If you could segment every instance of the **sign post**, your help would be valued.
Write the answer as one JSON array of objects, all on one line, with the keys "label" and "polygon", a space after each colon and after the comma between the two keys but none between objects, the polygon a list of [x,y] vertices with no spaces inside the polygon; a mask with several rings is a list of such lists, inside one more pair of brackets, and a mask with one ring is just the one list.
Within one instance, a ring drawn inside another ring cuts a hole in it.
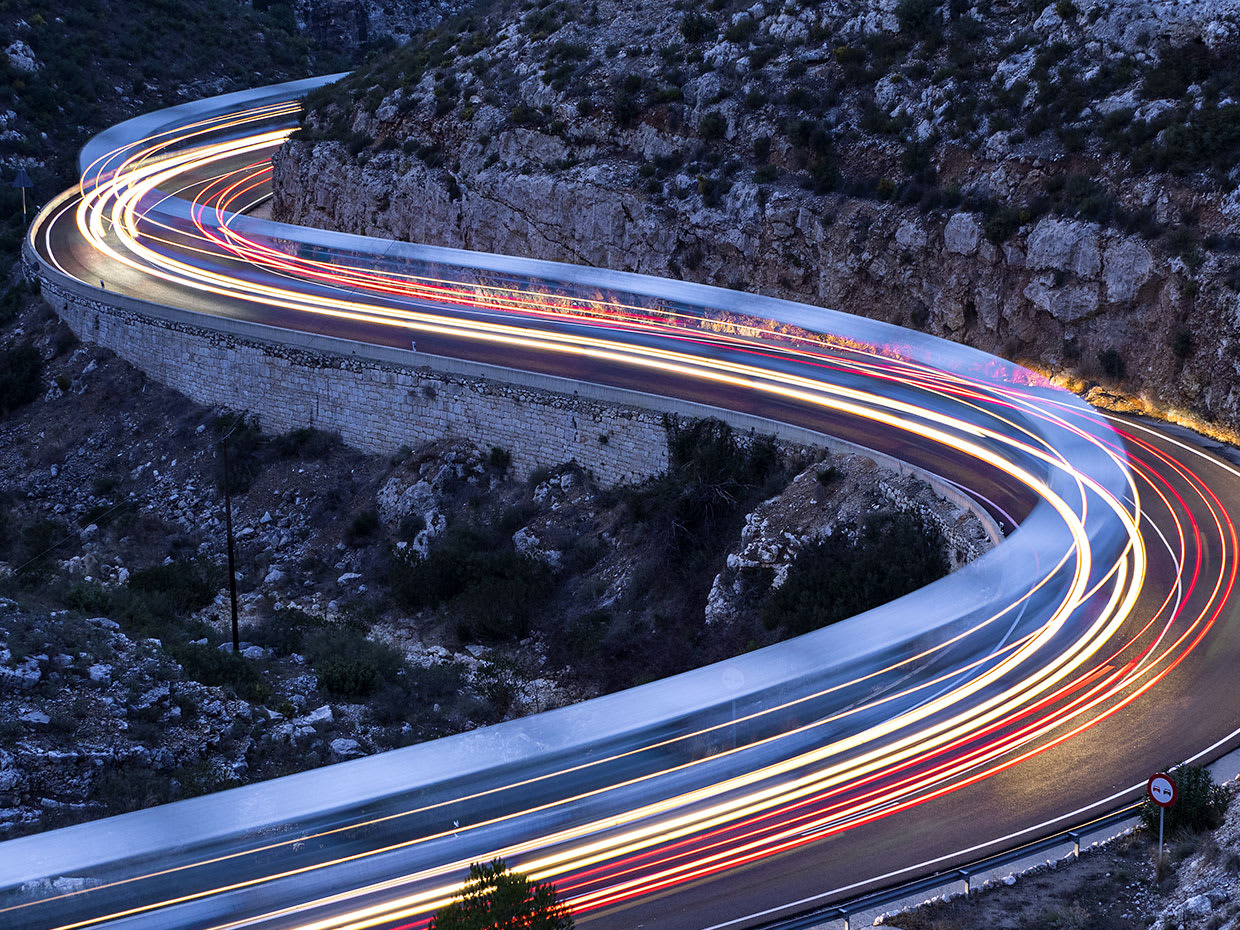
[{"label": "sign post", "polygon": [[22,197],[23,223],[27,219],[26,189],[32,187],[33,183],[24,167],[18,166],[16,179],[12,182],[12,186],[20,188]]},{"label": "sign post", "polygon": [[1161,862],[1163,857],[1163,842],[1165,810],[1176,802],[1177,788],[1173,779],[1167,773],[1157,773],[1151,776],[1147,784],[1147,792],[1152,802],[1158,806],[1160,811],[1159,820],[1159,842],[1158,861]]}]

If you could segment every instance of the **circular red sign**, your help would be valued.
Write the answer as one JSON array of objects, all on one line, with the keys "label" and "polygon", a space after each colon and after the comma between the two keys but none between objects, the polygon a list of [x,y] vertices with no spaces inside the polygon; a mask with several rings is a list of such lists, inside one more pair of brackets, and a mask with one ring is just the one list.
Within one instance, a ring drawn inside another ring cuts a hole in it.
[{"label": "circular red sign", "polygon": [[1157,773],[1151,776],[1147,784],[1147,792],[1151,800],[1158,806],[1166,808],[1174,804],[1177,796],[1177,788],[1173,779],[1167,773]]}]

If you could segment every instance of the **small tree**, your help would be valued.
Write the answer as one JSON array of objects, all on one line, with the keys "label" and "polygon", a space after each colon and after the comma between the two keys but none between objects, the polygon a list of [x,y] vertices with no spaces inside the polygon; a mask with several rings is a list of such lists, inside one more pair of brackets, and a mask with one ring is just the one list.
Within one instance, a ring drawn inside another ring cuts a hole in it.
[{"label": "small tree", "polygon": [[574,923],[569,907],[559,901],[554,886],[547,884],[536,884],[520,873],[511,871],[501,858],[488,863],[476,863],[470,866],[469,874],[463,889],[455,900],[438,911],[431,922],[429,930],[544,930],[572,930]]}]

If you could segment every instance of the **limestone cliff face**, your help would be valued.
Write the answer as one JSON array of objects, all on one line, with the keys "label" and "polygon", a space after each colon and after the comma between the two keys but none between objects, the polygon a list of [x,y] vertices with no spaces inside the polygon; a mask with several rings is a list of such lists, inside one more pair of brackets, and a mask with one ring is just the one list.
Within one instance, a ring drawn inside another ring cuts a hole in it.
[{"label": "limestone cliff face", "polygon": [[1136,396],[1158,410],[1240,430],[1240,379],[1235,348],[1240,335],[1239,145],[1218,142],[1240,112],[1240,14],[1234,6],[1154,3],[949,3],[848,0],[800,5],[715,2],[688,14],[673,0],[649,0],[639,9],[615,0],[597,0],[587,18],[560,4],[548,13],[499,6],[471,32],[437,36],[374,64],[310,114],[307,137],[289,142],[275,157],[275,218],[370,235],[680,277],[844,310],[939,334],[1056,373],[1092,396]]},{"label": "limestone cliff face", "polygon": [[[1161,253],[1140,238],[1085,222],[1046,216],[998,247],[986,239],[976,214],[926,215],[916,209],[836,196],[820,197],[797,189],[764,191],[752,183],[737,183],[719,206],[710,209],[690,198],[656,206],[643,194],[632,168],[604,163],[569,169],[546,169],[548,142],[537,133],[515,129],[491,141],[507,158],[486,168],[479,143],[462,140],[460,172],[453,174],[397,152],[382,153],[359,166],[339,144],[289,144],[275,160],[279,219],[398,239],[673,276],[821,305],[921,329],[1074,377],[1106,379],[1098,354],[1114,350],[1123,363],[1125,387],[1161,408],[1180,408],[1233,428],[1240,427],[1236,346],[1240,333],[1240,301],[1226,283],[1228,255],[1206,252],[1195,279],[1210,282],[1192,292],[1183,260]],[[1157,205],[1159,186],[1151,181],[1149,194]]]},{"label": "limestone cliff face", "polygon": [[390,38],[400,41],[408,39],[410,35],[434,25],[467,5],[467,0],[293,0],[292,7],[298,26],[327,48],[341,53],[354,54],[374,42]]}]

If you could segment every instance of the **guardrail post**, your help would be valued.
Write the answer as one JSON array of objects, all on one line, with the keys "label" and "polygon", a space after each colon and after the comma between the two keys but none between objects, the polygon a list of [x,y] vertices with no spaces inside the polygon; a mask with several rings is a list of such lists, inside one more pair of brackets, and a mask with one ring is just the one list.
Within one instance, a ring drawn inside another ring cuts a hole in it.
[{"label": "guardrail post", "polygon": [[957,871],[965,883],[966,893],[966,897],[970,897],[972,892],[971,885],[971,873],[967,868],[962,868]]},{"label": "guardrail post", "polygon": [[1080,854],[1080,844],[1082,833],[1078,830],[1069,831],[1068,835],[1072,840],[1074,844],[1074,858],[1079,860]]}]

